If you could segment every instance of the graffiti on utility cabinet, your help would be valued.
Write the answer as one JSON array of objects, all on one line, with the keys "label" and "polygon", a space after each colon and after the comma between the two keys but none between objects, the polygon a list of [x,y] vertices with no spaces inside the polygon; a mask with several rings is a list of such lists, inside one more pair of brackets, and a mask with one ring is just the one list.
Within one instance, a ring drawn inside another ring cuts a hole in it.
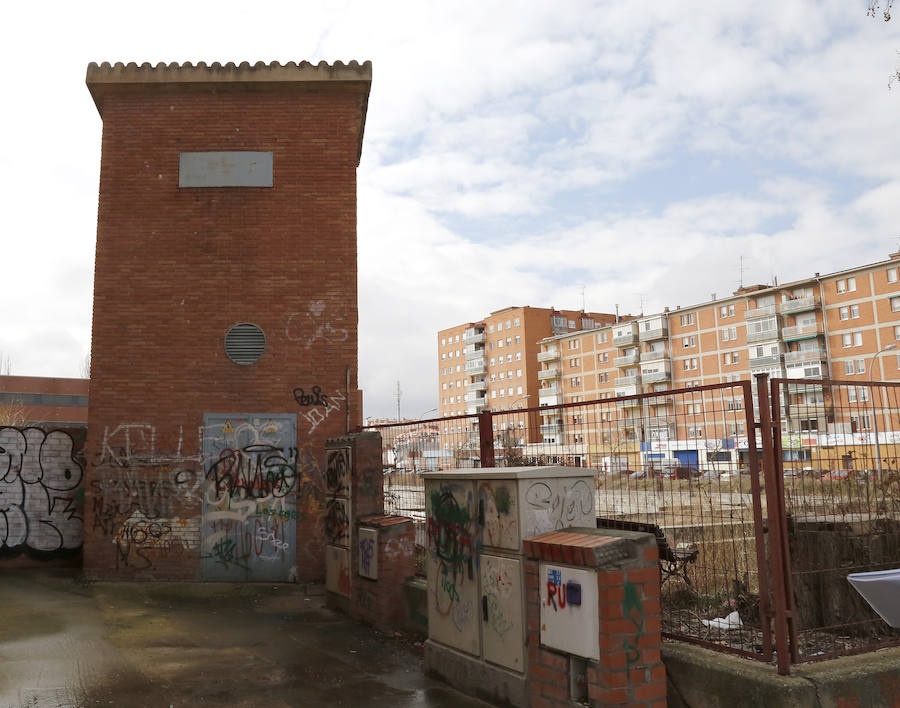
[{"label": "graffiti on utility cabinet", "polygon": [[478,518],[474,511],[475,504],[472,486],[454,483],[443,484],[426,485],[426,506],[428,549],[428,564],[429,622],[434,624],[436,634],[431,634],[442,642],[466,651],[474,651],[474,643],[478,633],[474,630],[477,613],[477,580],[475,565]]},{"label": "graffiti on utility cabinet", "polygon": [[3,426],[0,430],[0,552],[36,552],[40,554],[52,554],[75,550],[81,547],[83,527],[81,508],[83,500],[83,467],[76,459],[75,442],[67,432],[59,430],[47,432],[35,427],[19,428]]},{"label": "graffiti on utility cabinet", "polygon": [[351,540],[350,461],[350,448],[327,449],[325,480],[327,493],[324,528],[327,547],[326,558],[326,587],[331,591],[349,597],[350,593],[349,563]]},{"label": "graffiti on utility cabinet", "polygon": [[205,414],[203,430],[203,456],[204,474],[201,531],[201,553],[202,573],[205,580],[249,580],[286,581],[296,570],[296,498],[299,481],[296,416],[285,414]]}]

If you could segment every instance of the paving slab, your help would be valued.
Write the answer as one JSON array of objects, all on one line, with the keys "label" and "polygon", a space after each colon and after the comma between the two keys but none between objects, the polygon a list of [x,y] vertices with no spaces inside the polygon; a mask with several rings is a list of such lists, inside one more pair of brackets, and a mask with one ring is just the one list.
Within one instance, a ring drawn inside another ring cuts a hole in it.
[{"label": "paving slab", "polygon": [[5,571],[0,577],[0,705],[5,708],[80,708],[90,706],[178,707],[197,706],[277,707],[302,706],[371,706],[375,708],[483,708],[488,705],[424,675],[422,645],[375,631],[326,608],[322,585],[201,583],[81,583],[72,571],[28,570]]}]

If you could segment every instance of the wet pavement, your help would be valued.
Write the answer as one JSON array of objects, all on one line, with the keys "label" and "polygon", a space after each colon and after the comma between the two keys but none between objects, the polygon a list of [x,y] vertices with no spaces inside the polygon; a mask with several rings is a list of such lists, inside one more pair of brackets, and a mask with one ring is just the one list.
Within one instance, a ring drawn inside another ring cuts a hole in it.
[{"label": "wet pavement", "polygon": [[160,707],[213,706],[363,706],[401,708],[484,708],[488,706],[422,674],[422,647],[400,638],[384,635],[324,607],[324,591],[321,585],[125,583],[80,583],[72,572],[3,569],[0,580],[0,707],[63,708],[89,706]]}]

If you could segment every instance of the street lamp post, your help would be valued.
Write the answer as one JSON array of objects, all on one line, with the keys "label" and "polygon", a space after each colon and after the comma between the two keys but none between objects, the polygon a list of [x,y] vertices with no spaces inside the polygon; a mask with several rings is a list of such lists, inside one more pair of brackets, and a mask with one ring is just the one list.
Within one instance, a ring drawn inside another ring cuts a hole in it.
[{"label": "street lamp post", "polygon": [[[881,475],[881,459],[880,448],[875,401],[874,390],[870,385],[869,390],[871,401],[875,441],[876,463],[876,473],[879,478]],[[868,379],[871,385],[872,379],[877,361],[879,356],[886,351],[892,350],[896,348],[897,344],[889,344],[875,354],[872,361]]]}]

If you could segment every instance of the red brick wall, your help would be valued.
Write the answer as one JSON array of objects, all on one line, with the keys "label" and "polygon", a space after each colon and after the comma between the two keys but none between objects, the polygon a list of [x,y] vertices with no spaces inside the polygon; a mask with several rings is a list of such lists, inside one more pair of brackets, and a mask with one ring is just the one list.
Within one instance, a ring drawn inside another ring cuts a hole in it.
[{"label": "red brick wall", "polygon": [[[589,533],[561,531],[545,533],[525,541],[526,564],[525,569],[529,705],[538,708],[571,706],[569,683],[570,662],[568,654],[541,645],[539,560],[597,569],[599,628],[599,661],[586,661],[587,698],[592,706],[626,706],[649,708],[666,708],[666,672],[661,660],[660,580],[656,540],[652,535],[626,532],[608,535],[601,531]],[[618,548],[626,548],[627,556],[618,552]]]},{"label": "red brick wall", "polygon": [[[197,433],[204,413],[297,413],[302,467],[300,485],[309,487],[298,495],[297,551],[299,579],[320,578],[324,572],[322,546],[308,543],[321,537],[325,439],[347,431],[347,400],[357,402],[356,169],[366,84],[318,82],[309,87],[276,84],[154,85],[107,90],[102,101],[103,132],[96,263],[88,446],[89,483],[101,474],[141,476],[171,485],[165,492],[176,499],[166,511],[182,520],[200,514],[199,496],[178,488],[188,475],[204,476]],[[85,570],[93,576],[197,579],[200,571],[199,550],[190,544],[153,550],[150,563],[136,572],[118,564],[109,524],[95,522],[97,489],[88,483],[86,503]],[[180,152],[221,150],[273,151],[274,187],[178,189]],[[264,329],[267,351],[258,363],[243,367],[228,360],[222,343],[229,325],[249,321]],[[333,399],[334,407],[300,407],[291,392],[298,386],[310,392],[315,385]],[[123,424],[143,424],[129,435]],[[358,422],[360,410],[351,411],[351,427]]]}]

